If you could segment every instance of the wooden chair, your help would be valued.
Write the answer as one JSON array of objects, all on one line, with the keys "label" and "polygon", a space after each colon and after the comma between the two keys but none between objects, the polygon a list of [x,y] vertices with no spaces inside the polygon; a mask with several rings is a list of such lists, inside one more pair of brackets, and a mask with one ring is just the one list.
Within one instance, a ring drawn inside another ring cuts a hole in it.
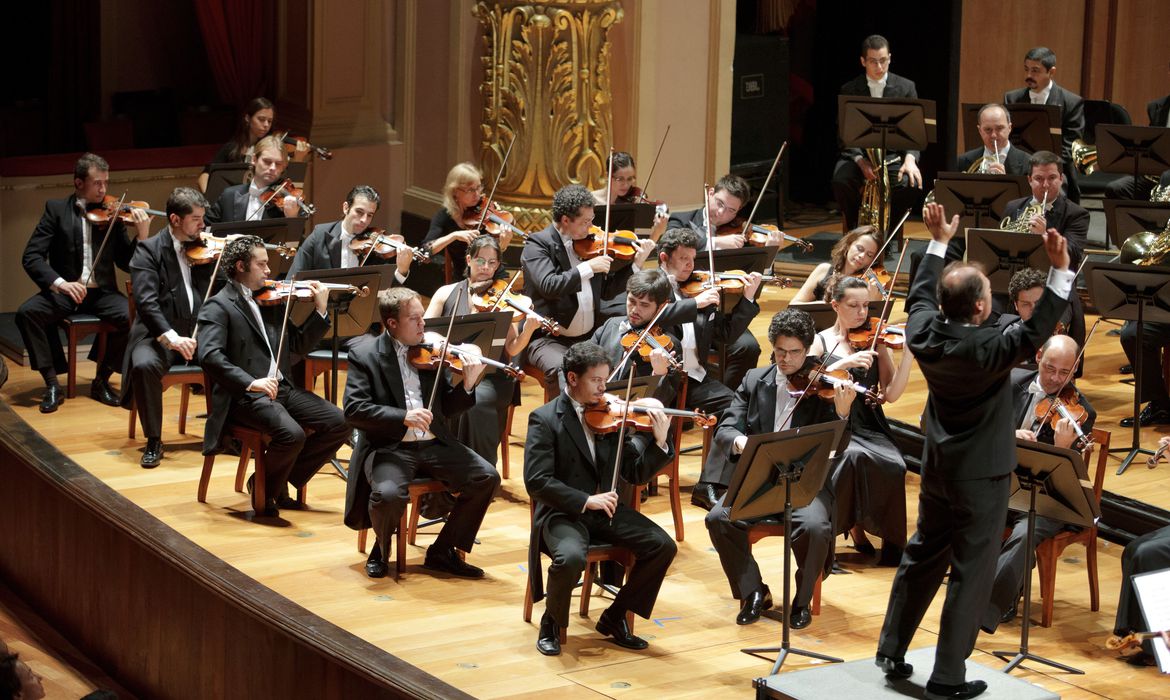
[{"label": "wooden chair", "polygon": [[[606,544],[589,545],[587,552],[580,599],[579,614],[583,617],[588,617],[589,603],[594,580],[593,574],[595,566],[605,561],[615,561],[623,565],[627,579],[635,561],[633,554],[630,550],[619,546]],[[531,579],[526,575],[526,580],[523,618],[525,622],[531,622],[534,603]],[[626,617],[627,625],[632,633],[634,629],[634,614],[627,611]],[[566,640],[566,631],[563,627],[560,631],[560,640],[563,644]]]},{"label": "wooden chair", "polygon": [[[224,436],[236,439],[241,444],[235,482],[235,492],[242,493],[245,489],[245,476],[248,459],[254,455],[255,471],[252,499],[253,510],[259,513],[263,511],[266,496],[265,487],[266,466],[264,455],[267,437],[257,430],[237,425],[227,424],[224,428]],[[205,456],[198,488],[197,501],[205,504],[208,486],[216,455],[211,454]],[[205,385],[205,390],[211,391],[209,385]]]},{"label": "wooden chair", "polygon": [[67,335],[67,374],[66,397],[70,399],[76,397],[77,350],[80,340],[90,335],[96,335],[95,341],[98,345],[97,357],[99,362],[105,358],[108,334],[119,331],[117,327],[111,323],[101,319],[95,315],[78,313],[69,315],[62,321]]},{"label": "wooden chair", "polygon": [[[766,520],[750,525],[747,529],[749,550],[757,542],[765,538],[774,536],[783,537],[785,529],[782,521],[778,522]],[[821,591],[823,573],[818,571],[815,583],[811,605],[811,614],[820,615]]]},{"label": "wooden chair", "polygon": [[[309,391],[313,391],[315,384],[315,380],[318,375],[324,374],[324,393],[327,399],[331,394],[332,382],[332,350],[317,349],[310,352],[304,359],[304,386]],[[338,356],[338,366],[339,372],[346,371],[348,367],[348,356],[346,351],[341,350]]]},{"label": "wooden chair", "polygon": [[[419,502],[423,494],[448,491],[447,486],[440,481],[432,479],[417,479],[408,484],[409,500],[408,506],[403,512],[394,539],[396,569],[394,577],[397,581],[405,569],[406,561],[405,544],[416,545],[419,516]],[[366,553],[368,529],[363,527],[358,532],[357,540],[359,552]],[[383,552],[383,557],[388,561],[389,552]],[[385,547],[390,543],[383,543]]]},{"label": "wooden chair", "polygon": [[555,399],[560,390],[560,386],[556,383],[552,386],[550,386],[545,376],[541,370],[534,365],[527,363],[521,368],[527,376],[536,380],[544,389],[544,402],[547,403]]},{"label": "wooden chair", "polygon": [[[1051,626],[1054,608],[1055,583],[1057,563],[1064,550],[1071,544],[1083,544],[1086,549],[1086,567],[1090,592],[1091,610],[1095,612],[1100,610],[1097,558],[1097,544],[1098,528],[1094,526],[1077,531],[1063,530],[1051,538],[1040,542],[1036,547],[1036,559],[1042,599],[1042,611],[1041,626],[1047,627]],[[1097,465],[1093,480],[1093,494],[1099,506],[1103,491],[1103,482],[1107,466],[1111,432],[1094,428],[1091,432],[1093,443],[1085,449],[1085,462],[1089,462],[1093,449],[1097,450]]]},{"label": "wooden chair", "polygon": [[[679,479],[679,467],[680,453],[683,430],[681,423],[675,427],[673,442],[673,457],[669,463],[651,477],[651,481],[655,483],[660,476],[667,476],[670,504],[673,518],[676,541],[680,542],[684,541],[684,530]],[[684,374],[681,381],[681,385],[677,395],[676,408],[684,409],[686,404],[688,377]],[[630,507],[640,512],[641,494],[647,484],[637,484],[633,486]]]},{"label": "wooden chair", "polygon": [[[175,365],[170,368],[162,378],[162,391],[174,386],[181,386],[181,394],[178,427],[179,433],[185,435],[190,395],[194,386],[203,384],[204,380],[202,369],[197,365]],[[132,326],[136,315],[136,306],[133,294],[131,280],[126,280],[125,285],[128,299],[129,315],[129,322]],[[131,400],[128,430],[128,437],[132,439],[136,438],[136,431],[138,414],[136,406]],[[210,391],[205,389],[204,394],[206,402],[207,413],[210,414],[212,409]]]}]

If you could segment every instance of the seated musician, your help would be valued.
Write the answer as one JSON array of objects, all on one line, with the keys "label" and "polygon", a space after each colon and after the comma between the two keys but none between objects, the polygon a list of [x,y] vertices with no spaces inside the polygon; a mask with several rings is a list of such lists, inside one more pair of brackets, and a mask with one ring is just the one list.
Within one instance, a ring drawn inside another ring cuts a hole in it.
[{"label": "seated musician", "polygon": [[[1082,97],[1056,84],[1054,78],[1056,71],[1056,55],[1051,49],[1044,47],[1034,47],[1027,52],[1024,58],[1024,87],[1004,93],[1003,103],[1009,106],[1015,104],[1046,104],[1060,107],[1062,143],[1061,156],[1065,162],[1070,162],[1072,142],[1082,137],[1085,125],[1084,110],[1084,101]],[[1063,184],[1067,187],[1068,196],[1074,204],[1080,202],[1080,193],[1076,178],[1075,168],[1071,168],[1066,172],[1067,178]]]},{"label": "seated musician", "polygon": [[[630,334],[640,334],[646,327],[671,300],[671,284],[665,273],[657,269],[635,271],[626,284],[626,316],[608,318],[592,335],[591,340],[601,346],[607,353],[611,367],[616,370],[615,379],[625,379],[632,370],[636,376],[652,375],[665,377],[670,369],[670,361],[676,358],[677,352],[655,347],[649,353],[649,361],[643,360],[638,352],[632,352],[623,367],[618,367],[627,354],[622,344],[623,338]],[[660,384],[656,397],[665,402],[672,400],[676,389],[676,383],[665,378]],[[667,335],[674,348],[678,348],[678,338]]]},{"label": "seated musician", "polygon": [[[517,394],[516,380],[504,372],[494,371],[487,374],[476,386],[474,404],[455,419],[454,432],[459,442],[465,444],[495,467],[501,442],[506,436],[507,411]],[[439,288],[431,299],[423,317],[428,318],[473,313],[472,297],[482,296],[495,281],[507,277],[507,273],[500,270],[500,242],[489,234],[475,237],[467,248],[466,279]],[[509,363],[523,352],[541,323],[535,316],[528,316],[509,325],[501,361]],[[512,307],[502,303],[497,310],[512,312]]]},{"label": "seated musician", "polygon": [[[1106,185],[1104,195],[1105,199],[1149,199],[1155,185],[1166,185],[1170,180],[1170,169],[1163,172],[1160,183],[1150,176],[1142,176],[1138,178],[1136,188],[1134,178],[1130,175],[1119,177]],[[1166,95],[1160,98],[1150,101],[1147,105],[1147,113],[1149,126],[1156,127],[1170,127],[1170,95]]]},{"label": "seated musician", "polygon": [[544,374],[546,383],[557,381],[564,387],[564,378],[559,376],[562,356],[572,344],[589,338],[605,317],[603,300],[620,300],[629,276],[642,265],[654,248],[653,241],[641,240],[632,262],[617,261],[609,254],[582,259],[575,250],[573,243],[588,238],[593,221],[594,198],[582,185],[566,185],[554,195],[552,206],[552,223],[542,231],[532,234],[524,247],[521,263],[526,283],[525,290],[532,299],[536,312],[557,322],[562,329],[561,335],[552,335],[542,329],[529,345],[529,362]]},{"label": "seated musician", "polygon": [[[463,162],[452,167],[447,176],[443,189],[444,206],[437,211],[431,220],[428,232],[422,242],[434,255],[444,251],[451,263],[452,277],[447,284],[465,277],[467,245],[480,233],[477,229],[481,216],[475,209],[484,196],[481,171],[470,162]],[[506,250],[512,240],[513,232],[506,228],[499,237],[501,251]]]},{"label": "seated musician", "polygon": [[983,105],[978,114],[977,123],[978,132],[983,146],[958,155],[956,170],[963,172],[974,172],[982,174],[988,174],[1028,176],[1030,172],[1029,153],[1012,145],[1009,139],[1012,129],[1010,115],[1003,105],[992,103]]},{"label": "seated musician", "polygon": [[[1139,352],[1141,356],[1141,376],[1135,379],[1140,387],[1141,401],[1145,404],[1139,415],[1139,426],[1170,424],[1170,395],[1163,379],[1162,360],[1164,348],[1170,344],[1170,323],[1143,321],[1141,345],[1138,345],[1137,324],[1128,320],[1121,329],[1120,341],[1129,363],[1128,367],[1122,369],[1133,372],[1137,364]],[[1134,418],[1130,416],[1119,420],[1122,427],[1132,427]]]},{"label": "seated musician", "polygon": [[[1121,559],[1122,575],[1113,634],[1123,637],[1132,633],[1152,630],[1150,624],[1146,621],[1133,584],[1134,575],[1162,570],[1170,567],[1170,526],[1165,526],[1138,537],[1125,546]],[[1142,651],[1129,659],[1133,665],[1152,666],[1156,664],[1151,639],[1142,643]],[[1162,436],[1159,441],[1159,449],[1165,449],[1170,441],[1170,436]],[[1161,638],[1170,645],[1166,631],[1161,631]]]},{"label": "seated musician", "polygon": [[17,310],[16,321],[31,367],[42,375],[46,388],[38,409],[43,413],[55,412],[65,399],[65,393],[59,385],[57,375],[67,371],[68,365],[58,332],[59,324],[70,315],[80,313],[94,314],[118,329],[108,334],[104,356],[98,357],[98,343],[94,342],[89,358],[100,364],[89,394],[96,400],[110,406],[119,406],[119,398],[109,385],[110,374],[121,370],[127,339],[128,303],[118,289],[114,266],[126,270],[137,244],[149,236],[149,218],[142,209],[129,209],[134,225],[126,225],[112,216],[105,225],[90,222],[86,216],[88,211],[101,207],[109,180],[109,165],[99,156],[87,152],[76,161],[73,182],[75,190],[68,198],[46,202],[45,210],[25,248],[22,259],[23,268],[39,289],[38,293],[24,302]]},{"label": "seated musician", "polygon": [[[691,278],[699,245],[699,235],[691,229],[671,228],[660,239],[658,248],[659,268],[667,274],[671,284],[673,303],[663,316],[662,323],[671,327],[671,334],[681,339],[681,355],[688,378],[685,409],[696,409],[718,416],[730,405],[734,394],[708,367],[710,354],[716,342],[731,343],[746,334],[751,337],[747,327],[760,310],[755,300],[759,290],[762,276],[758,273],[748,274],[742,294],[727,314],[721,310],[721,291],[716,286],[688,299],[680,293],[678,286]],[[726,466],[724,462],[707,461],[691,496],[691,503],[709,510],[726,489],[731,474],[713,470],[717,466]]]},{"label": "seated musician", "polygon": [[[233,138],[222,146],[198,177],[197,185],[200,192],[206,192],[209,180],[210,166],[216,164],[239,163],[252,164],[256,143],[271,133],[275,117],[274,104],[265,97],[256,97],[249,102],[244,111]],[[310,151],[307,143],[299,140],[292,155],[293,162],[299,162],[307,159]]]},{"label": "seated musician", "polygon": [[[1030,319],[1046,286],[1047,274],[1034,268],[1023,268],[1015,272],[1009,280],[1008,293],[1009,309],[998,316],[997,322],[1000,327],[1007,329],[1013,325]],[[1070,327],[1076,325],[1084,333],[1084,321],[1082,316],[1077,325],[1072,322],[1072,305],[1065,311],[1055,329],[1055,334],[1068,335]],[[1035,368],[1033,357],[1020,364],[1029,368]],[[1079,346],[1084,339],[1072,338]],[[1076,374],[1079,376],[1079,367]],[[993,294],[993,305],[995,299]]]},{"label": "seated musician", "polygon": [[281,181],[288,162],[288,156],[280,139],[274,135],[269,135],[257,142],[251,171],[252,177],[248,182],[226,188],[206,213],[205,218],[209,223],[255,220],[299,216],[300,208],[297,198],[285,197],[281,208],[272,203],[264,203],[262,199],[272,187]]},{"label": "seated musician", "polygon": [[[815,334],[812,319],[806,312],[791,308],[775,314],[767,332],[773,348],[775,364],[749,371],[718,426],[710,459],[721,459],[736,465],[749,435],[774,432],[848,417],[856,394],[850,386],[838,385],[831,405],[815,397],[794,399],[787,389],[788,378],[804,369]],[[811,623],[811,604],[816,578],[829,573],[832,561],[834,496],[826,485],[809,505],[794,511],[791,537],[798,569],[795,576],[796,588],[790,614],[792,628],[803,629]],[[753,623],[774,604],[769,587],[763,583],[759,567],[750,551],[745,523],[730,520],[730,507],[721,499],[704,519],[734,597],[742,603],[735,621],[742,626]]]},{"label": "seated musician", "polygon": [[[1016,411],[1016,438],[1054,445],[1058,447],[1079,449],[1076,431],[1067,419],[1058,416],[1045,416],[1043,422],[1036,414],[1038,405],[1059,394],[1067,385],[1076,397],[1076,402],[1088,413],[1080,428],[1087,436],[1095,421],[1096,413],[1083,394],[1070,383],[1078,359],[1079,345],[1068,336],[1054,335],[1036,352],[1037,370],[1013,369],[1012,378],[1013,405]],[[1006,526],[1012,530],[1001,546],[990,600],[981,620],[981,629],[992,634],[999,625],[1015,618],[1025,575],[1026,542],[1028,525],[1028,514],[1009,510]],[[1064,529],[1065,524],[1039,515],[1035,521],[1034,543],[1038,545]]]},{"label": "seated musician", "polygon": [[[598,618],[596,629],[620,646],[632,649],[646,649],[647,641],[631,633],[625,617],[629,611],[649,620],[663,580],[678,548],[669,535],[653,521],[619,501],[614,475],[618,446],[618,431],[596,432],[588,425],[585,411],[607,400],[605,385],[612,368],[605,350],[592,341],[584,341],[571,346],[562,359],[566,388],[559,396],[530,413],[525,450],[525,485],[535,507],[529,549],[528,573],[534,602],[546,597],[540,560],[541,551],[549,554],[547,598],[538,634],[537,650],[546,655],[560,655],[560,631],[568,626],[571,595],[586,564],[587,551],[591,544],[611,544],[631,549],[637,562],[609,608]],[[651,433],[627,430],[621,449],[621,477],[629,483],[643,483],[672,459],[668,441],[669,421],[659,410],[661,403],[648,398]]]},{"label": "seated musician", "polygon": [[[610,188],[610,197],[607,203],[605,186],[592,192],[597,207],[609,204],[620,204],[637,203],[643,192],[635,186],[637,179],[634,159],[628,152],[614,151],[607,160],[604,173],[607,178],[612,164],[612,184]],[[657,242],[667,227],[668,215],[656,211],[652,228],[647,236],[652,240]]]},{"label": "seated musician", "polygon": [[427,550],[423,567],[463,578],[482,578],[483,570],[462,560],[458,551],[470,552],[501,477],[489,463],[455,438],[447,422],[475,403],[475,386],[485,369],[471,347],[462,346],[463,379],[456,384],[448,370],[418,369],[409,361],[410,349],[424,341],[424,310],[418,293],[404,286],[378,292],[379,313],[386,330],[375,343],[361,347],[350,354],[344,403],[346,417],[362,434],[351,460],[351,477],[346,497],[345,522],[352,528],[372,527],[377,539],[366,565],[367,576],[378,579],[387,575],[386,555],[409,499],[408,485],[418,477],[440,479],[456,496],[455,503],[434,543]]},{"label": "seated musician", "polygon": [[[839,94],[850,96],[882,98],[918,98],[915,83],[889,71],[892,56],[888,41],[880,35],[871,35],[862,42],[860,61],[865,73],[841,85]],[[880,175],[879,167],[883,164],[872,162],[865,151],[855,148],[847,148],[841,153],[832,178],[832,187],[838,207],[845,219],[845,229],[850,230],[858,227],[863,185],[867,181],[875,181]],[[891,222],[897,221],[907,209],[911,208],[921,195],[922,177],[917,164],[919,154],[916,150],[903,153],[888,153],[884,158],[891,186],[889,216]]]},{"label": "seated musician", "polygon": [[163,377],[173,364],[193,361],[196,353],[195,322],[207,291],[213,265],[191,266],[185,254],[184,243],[199,240],[207,204],[202,194],[193,188],[180,187],[173,190],[165,205],[169,226],[136,247],[130,266],[136,317],[131,328],[123,369],[122,406],[136,406],[147,443],[140,461],[142,468],[153,468],[160,465],[164,450],[161,438]]},{"label": "seated musician", "polygon": [[[300,246],[287,273],[289,278],[308,270],[341,269],[355,268],[363,264],[384,264],[388,262],[374,253],[366,256],[365,252],[356,252],[351,245],[355,239],[359,240],[365,236],[380,205],[380,196],[376,189],[368,185],[359,185],[351,189],[342,205],[343,219],[316,225]],[[404,246],[399,248],[393,259],[396,266],[394,284],[405,284],[413,258],[411,248]],[[384,237],[401,243],[404,239],[398,234],[388,234]]]},{"label": "seated musician", "polygon": [[852,229],[835,243],[832,249],[829,262],[817,264],[790,303],[795,304],[826,302],[838,279],[844,276],[861,277],[870,284],[870,300],[879,300],[883,298],[884,287],[871,267],[881,247],[880,236],[875,227],[866,225]]},{"label": "seated musician", "polygon": [[[695,231],[699,238],[699,253],[707,252],[708,226],[709,222],[715,250],[731,249],[744,247],[746,240],[739,227],[734,225],[743,209],[749,202],[751,194],[750,185],[741,177],[730,173],[720,178],[713,187],[709,187],[706,196],[706,206],[690,211],[671,213],[667,228],[687,228]],[[779,233],[772,233],[768,245],[779,245],[781,241]],[[732,229],[719,234],[720,227],[727,227]]]},{"label": "seated musician", "polygon": [[[851,533],[857,551],[872,557],[876,552],[864,533],[869,532],[883,539],[878,564],[882,566],[898,566],[906,543],[906,465],[881,406],[859,395],[850,414],[850,441],[831,473],[827,482],[835,497],[834,534]],[[873,350],[870,344],[862,344],[860,348],[851,343],[850,332],[865,326],[870,322],[867,283],[855,277],[842,277],[830,295],[837,322],[833,326],[818,333],[812,347],[812,354],[824,360],[831,370],[848,369],[855,381],[867,387],[881,390],[886,403],[895,403],[906,390],[914,356],[904,348],[896,365],[889,345],[879,342]]]},{"label": "seated musician", "polygon": [[280,508],[296,509],[300,505],[286,494],[287,484],[301,488],[330,459],[345,440],[350,430],[339,408],[324,399],[294,386],[288,379],[290,352],[303,353],[314,346],[331,324],[326,314],[328,290],[316,282],[309,282],[316,313],[310,313],[300,325],[285,322],[285,303],[261,307],[253,297],[263,290],[269,277],[268,254],[262,239],[246,234],[225,244],[220,264],[230,281],[204,304],[198,314],[197,350],[199,362],[212,381],[212,410],[206,422],[203,449],[205,455],[219,451],[227,420],[260,431],[269,439],[265,452],[265,502],[259,515],[278,517]]}]

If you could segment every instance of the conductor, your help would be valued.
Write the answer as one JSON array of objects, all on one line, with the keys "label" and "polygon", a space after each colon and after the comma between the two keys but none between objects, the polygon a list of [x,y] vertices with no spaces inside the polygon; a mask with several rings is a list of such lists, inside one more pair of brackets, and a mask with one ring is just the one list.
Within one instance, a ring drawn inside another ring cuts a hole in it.
[{"label": "conductor", "polygon": [[908,295],[907,345],[920,365],[929,389],[924,417],[925,443],[922,460],[918,528],[908,543],[894,580],[875,661],[890,678],[909,678],[914,670],[903,657],[949,565],[951,574],[941,615],[935,664],[924,693],[927,698],[973,698],[987,689],[984,681],[965,681],[965,660],[971,654],[978,632],[980,613],[988,604],[1010,492],[1010,474],[1016,461],[1010,374],[1013,367],[1046,341],[1066,307],[1075,274],[1069,270],[1070,259],[1065,238],[1050,228],[1042,234],[1051,265],[1045,290],[1030,319],[1003,332],[993,324],[983,325],[991,313],[991,283],[979,268],[959,261],[944,267],[945,248],[958,229],[958,215],[947,221],[941,204],[927,204],[923,217],[933,239]]}]

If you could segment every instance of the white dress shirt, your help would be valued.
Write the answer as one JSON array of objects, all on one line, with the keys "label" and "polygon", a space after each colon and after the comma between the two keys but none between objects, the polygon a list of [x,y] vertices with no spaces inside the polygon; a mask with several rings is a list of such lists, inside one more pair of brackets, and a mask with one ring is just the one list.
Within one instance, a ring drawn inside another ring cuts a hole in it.
[{"label": "white dress shirt", "polygon": [[247,206],[245,220],[253,220],[262,218],[256,214],[262,207],[260,197],[264,192],[266,188],[256,187],[254,179],[249,185]]},{"label": "white dress shirt", "polygon": [[875,81],[866,76],[866,81],[871,97],[875,98],[879,98],[883,97],[885,88],[888,81],[888,73],[886,73],[881,80]]},{"label": "white dress shirt", "polygon": [[[708,372],[700,361],[697,350],[697,343],[694,322],[681,323],[682,333],[681,344],[684,369],[689,377],[697,382],[702,382]],[[669,276],[673,289],[673,297],[676,302],[681,298],[678,292],[677,283],[673,276]]]},{"label": "white dress shirt", "polygon": [[265,324],[258,305],[254,300],[252,290],[238,283],[233,282],[236,286],[239,293],[245,301],[246,305],[250,308],[261,332],[270,360],[269,370],[265,378],[275,378],[279,380],[283,378],[282,374],[279,370],[275,355],[269,340]]},{"label": "white dress shirt", "polygon": [[592,461],[596,464],[596,451],[595,436],[593,432],[584,420],[583,413],[585,406],[574,399],[566,389],[565,394],[569,399],[574,409],[585,436]]},{"label": "white dress shirt", "polygon": [[[177,258],[189,307],[193,312],[194,306],[194,293],[190,268],[190,264],[184,251],[182,242],[167,227],[172,236],[173,248]],[[158,337],[158,341],[165,347],[169,348],[181,338],[172,327]]]},{"label": "white dress shirt", "polygon": [[567,253],[571,265],[575,266],[581,276],[581,289],[576,293],[578,308],[569,324],[563,331],[566,336],[575,337],[584,335],[592,330],[595,324],[595,313],[591,283],[594,273],[588,263],[581,260],[574,251],[571,238],[558,230],[561,241]]},{"label": "white dress shirt", "polygon": [[[409,348],[395,338],[391,338],[397,355],[400,375],[403,384],[405,401],[407,411],[426,408],[426,404],[423,400],[421,382],[418,371],[410,363],[407,356]],[[411,442],[434,439],[435,435],[429,430],[409,429],[400,441],[405,442]]]},{"label": "white dress shirt", "polygon": [[[86,216],[86,202],[80,198],[75,201],[79,210],[80,224],[82,228],[82,234],[83,246],[81,275],[79,281],[85,284],[89,288],[96,288],[97,284],[92,271],[94,263],[93,257],[94,251],[92,237],[93,228]],[[63,277],[57,281],[64,282]]]},{"label": "white dress shirt", "polygon": [[1006,160],[1008,152],[1010,149],[1010,141],[1005,140],[1005,141],[997,155],[994,150],[990,149],[985,146],[983,153],[983,157],[990,161],[996,161],[998,158],[998,162],[1006,165]]},{"label": "white dress shirt", "polygon": [[1048,396],[1046,392],[1041,388],[1038,376],[1028,385],[1029,399],[1028,407],[1022,418],[1019,428],[1035,432],[1041,427],[1038,422],[1035,416],[1035,410],[1038,404]]},{"label": "white dress shirt", "polygon": [[1031,104],[1046,104],[1048,98],[1055,83],[1054,81],[1050,81],[1047,87],[1040,91],[1029,90],[1028,93]]},{"label": "white dress shirt", "polygon": [[341,247],[340,264],[341,268],[346,269],[354,268],[359,266],[360,262],[355,252],[350,248],[350,244],[355,236],[347,230],[343,219],[339,225],[341,229],[340,243]]}]

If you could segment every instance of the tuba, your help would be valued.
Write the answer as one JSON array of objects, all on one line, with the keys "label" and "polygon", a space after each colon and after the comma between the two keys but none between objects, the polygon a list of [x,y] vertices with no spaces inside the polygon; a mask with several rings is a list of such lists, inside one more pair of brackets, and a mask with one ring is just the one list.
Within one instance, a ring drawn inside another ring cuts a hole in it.
[{"label": "tuba", "polygon": [[[871,225],[883,232],[888,229],[890,210],[890,184],[886,160],[882,149],[876,148],[865,148],[865,154],[881,181],[881,187],[879,188],[878,180],[866,180],[863,187],[861,205],[859,210],[858,221],[859,226]],[[878,222],[880,212],[884,212],[883,221]],[[884,190],[884,209],[882,205],[881,194]]]},{"label": "tuba", "polygon": [[1164,185],[1155,186],[1151,192],[1150,197],[1150,202],[1157,202],[1161,203],[1170,202],[1170,184]]},{"label": "tuba", "polygon": [[1097,166],[1098,150],[1095,145],[1086,143],[1083,139],[1076,139],[1071,145],[1071,160],[1074,167],[1080,172],[1086,175],[1092,175],[1096,170]]},{"label": "tuba", "polygon": [[1128,237],[1123,243],[1119,258],[1121,263],[1128,263],[1143,266],[1155,266],[1162,265],[1170,253],[1170,219],[1161,232],[1143,231]]}]

